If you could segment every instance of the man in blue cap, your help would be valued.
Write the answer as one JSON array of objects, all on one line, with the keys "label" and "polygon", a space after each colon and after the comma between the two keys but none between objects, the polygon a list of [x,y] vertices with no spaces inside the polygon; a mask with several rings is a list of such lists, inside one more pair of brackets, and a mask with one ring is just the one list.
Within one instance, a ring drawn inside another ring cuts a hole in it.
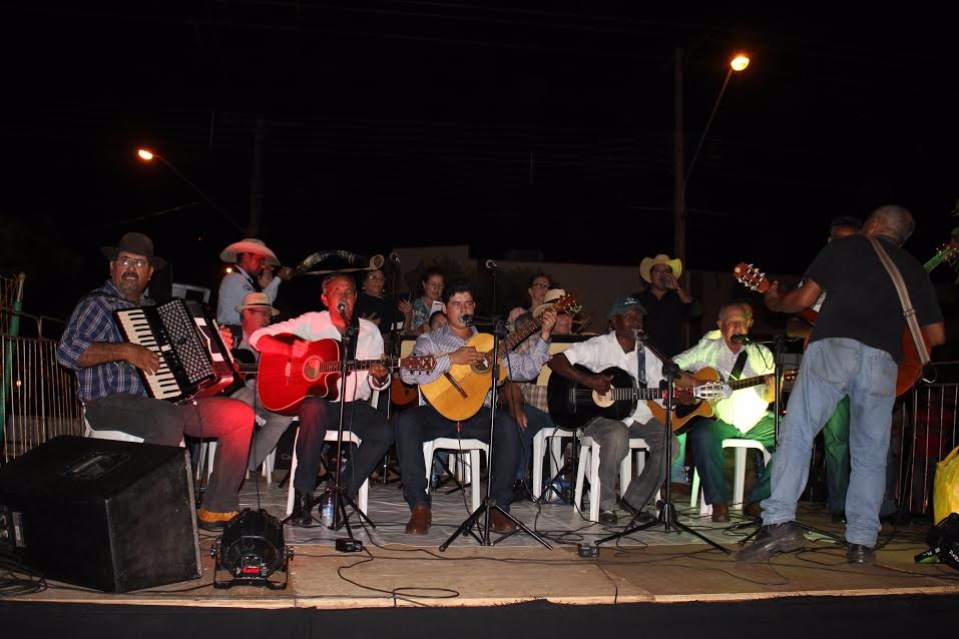
[{"label": "man in blue cap", "polygon": [[[613,388],[614,368],[627,373],[632,386],[639,385],[657,388],[663,379],[663,363],[643,341],[643,306],[634,297],[622,297],[613,302],[608,315],[611,332],[573,345],[561,353],[556,354],[547,364],[552,371],[603,396]],[[665,480],[670,461],[666,459],[666,426],[656,419],[645,401],[639,401],[626,419],[616,419],[597,414],[585,427],[585,434],[599,443],[600,522],[608,524],[616,523],[616,479],[621,462],[629,452],[629,438],[643,438],[649,447],[650,457],[641,474],[624,489],[621,504],[631,518],[644,508]],[[675,436],[671,434],[670,450],[677,451]]]}]

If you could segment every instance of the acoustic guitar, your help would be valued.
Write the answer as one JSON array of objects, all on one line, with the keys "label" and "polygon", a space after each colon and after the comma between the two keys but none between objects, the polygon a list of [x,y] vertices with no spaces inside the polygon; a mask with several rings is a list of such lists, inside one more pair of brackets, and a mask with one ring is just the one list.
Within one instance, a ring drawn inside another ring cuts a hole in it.
[{"label": "acoustic guitar", "polygon": [[[698,399],[691,404],[681,404],[675,407],[675,413],[671,421],[672,431],[680,435],[690,429],[688,422],[697,416],[708,417],[714,416],[716,402],[729,396],[736,391],[764,384],[773,374],[763,375],[724,382],[718,372],[714,369],[706,367],[690,375],[697,381],[694,387],[694,396],[696,387],[703,386],[708,387],[708,393],[703,393],[704,399]],[[665,424],[666,416],[666,410],[656,402],[650,402],[649,407],[655,418]],[[794,381],[798,372],[794,369],[788,369],[783,372],[783,381]],[[715,392],[717,386],[725,389],[720,393]]]},{"label": "acoustic guitar", "polygon": [[[900,338],[903,357],[898,367],[896,386],[896,396],[898,397],[909,391],[919,380],[923,367],[908,325],[903,328]],[[751,264],[739,263],[734,267],[733,274],[734,278],[746,287],[763,294],[770,288],[771,284],[765,274]],[[959,242],[952,239],[941,247],[931,259],[924,264],[925,272],[930,272],[943,262],[952,262],[959,252]],[[796,315],[811,325],[815,325],[819,313],[810,309],[804,309]],[[931,354],[931,349],[924,334],[922,335],[927,354]]]},{"label": "acoustic guitar", "polygon": [[[288,333],[261,337],[257,344],[260,355],[257,373],[257,387],[261,405],[268,410],[277,413],[290,415],[295,414],[303,400],[311,395],[333,401],[339,399],[341,389],[342,345],[338,340],[326,339],[309,342]],[[430,371],[436,366],[434,356],[421,356],[402,358],[387,358],[371,360],[346,360],[347,374],[359,370],[367,370],[378,363],[392,370],[399,368],[421,371]]]},{"label": "acoustic guitar", "polygon": [[[533,318],[500,342],[496,353],[492,352],[494,339],[492,334],[476,333],[465,345],[474,347],[484,358],[475,364],[453,364],[448,372],[429,383],[420,385],[420,390],[432,406],[443,416],[454,421],[461,421],[470,418],[479,411],[492,385],[491,367],[494,361],[499,362],[514,348],[531,335],[541,329],[542,323],[540,318]],[[558,312],[564,312],[576,303],[576,293],[570,293],[553,303],[551,307]],[[497,383],[505,379],[507,371],[505,366],[499,365]]]},{"label": "acoustic guitar", "polygon": [[[654,400],[666,398],[665,380],[660,387],[649,388],[636,385],[635,379],[619,367],[610,367],[598,374],[612,377],[610,390],[603,395],[555,372],[550,375],[547,385],[547,403],[550,415],[559,427],[573,430],[580,427],[596,417],[603,417],[614,420],[623,420],[635,412],[638,401],[643,400],[651,407],[657,406],[665,424],[665,409],[659,406]],[[677,408],[683,404],[692,404],[695,399],[720,399],[730,393],[724,384],[705,383],[694,388],[683,388],[673,385],[673,430],[678,426],[675,416]],[[586,374],[594,374],[592,370],[575,363],[574,368]]]}]

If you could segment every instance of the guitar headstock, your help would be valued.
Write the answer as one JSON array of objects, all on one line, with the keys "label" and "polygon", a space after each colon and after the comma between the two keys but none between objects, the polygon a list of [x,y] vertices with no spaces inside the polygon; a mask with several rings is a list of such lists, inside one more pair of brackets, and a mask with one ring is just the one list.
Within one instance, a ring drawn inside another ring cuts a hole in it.
[{"label": "guitar headstock", "polygon": [[787,369],[783,371],[783,382],[787,382],[791,383],[795,381],[798,375],[798,369]]},{"label": "guitar headstock", "polygon": [[757,291],[763,294],[769,288],[770,284],[768,279],[764,273],[751,264],[739,263],[733,268],[733,277],[739,282],[751,290]]},{"label": "guitar headstock", "polygon": [[694,396],[698,399],[712,401],[722,400],[728,398],[732,392],[730,386],[722,382],[705,382],[695,386],[693,390]]},{"label": "guitar headstock", "polygon": [[959,242],[954,238],[952,238],[938,249],[938,255],[940,255],[942,261],[953,263],[959,253]]},{"label": "guitar headstock", "polygon": [[435,357],[432,355],[425,355],[423,356],[413,356],[405,358],[401,360],[401,367],[413,371],[427,372],[432,371],[435,367]]},{"label": "guitar headstock", "polygon": [[568,312],[571,314],[577,313],[581,308],[581,306],[577,304],[577,293],[568,293],[553,303],[552,308],[558,313]]}]

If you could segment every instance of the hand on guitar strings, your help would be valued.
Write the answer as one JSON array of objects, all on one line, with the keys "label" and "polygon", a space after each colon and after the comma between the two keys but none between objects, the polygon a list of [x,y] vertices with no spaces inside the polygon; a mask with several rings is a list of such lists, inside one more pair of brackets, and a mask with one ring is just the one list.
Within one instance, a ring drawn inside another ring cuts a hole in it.
[{"label": "hand on guitar strings", "polygon": [[484,355],[480,353],[472,346],[465,345],[449,354],[450,363],[458,365],[467,364],[467,365],[476,363],[481,361],[484,359]]}]

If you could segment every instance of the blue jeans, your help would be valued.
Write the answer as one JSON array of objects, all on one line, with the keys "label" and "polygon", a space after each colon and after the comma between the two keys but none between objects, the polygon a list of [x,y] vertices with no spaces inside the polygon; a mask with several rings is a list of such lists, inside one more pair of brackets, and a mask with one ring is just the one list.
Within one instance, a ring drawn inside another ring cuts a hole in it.
[{"label": "blue jeans", "polygon": [[521,408],[527,419],[527,427],[521,430],[520,437],[520,447],[516,472],[516,480],[525,480],[529,473],[529,467],[532,450],[532,443],[536,434],[545,428],[556,428],[549,414],[529,404],[523,404]]},{"label": "blue jeans", "polygon": [[772,473],[772,495],[762,503],[764,525],[777,524],[795,520],[797,501],[806,485],[813,441],[844,395],[848,395],[850,403],[850,437],[851,471],[845,506],[847,542],[874,547],[880,527],[879,512],[883,497],[897,373],[897,365],[889,353],[847,338],[829,338],[811,343],[805,353],[798,377],[790,397]]},{"label": "blue jeans", "polygon": [[[725,503],[729,500],[724,471],[722,440],[734,438],[758,441],[771,452],[775,450],[774,439],[774,417],[768,413],[747,432],[743,433],[737,428],[721,420],[703,417],[697,417],[690,421],[689,441],[703,491],[705,504]],[[767,466],[746,498],[746,502],[758,502],[770,495],[770,470]],[[775,458],[770,463],[775,463]]]}]

